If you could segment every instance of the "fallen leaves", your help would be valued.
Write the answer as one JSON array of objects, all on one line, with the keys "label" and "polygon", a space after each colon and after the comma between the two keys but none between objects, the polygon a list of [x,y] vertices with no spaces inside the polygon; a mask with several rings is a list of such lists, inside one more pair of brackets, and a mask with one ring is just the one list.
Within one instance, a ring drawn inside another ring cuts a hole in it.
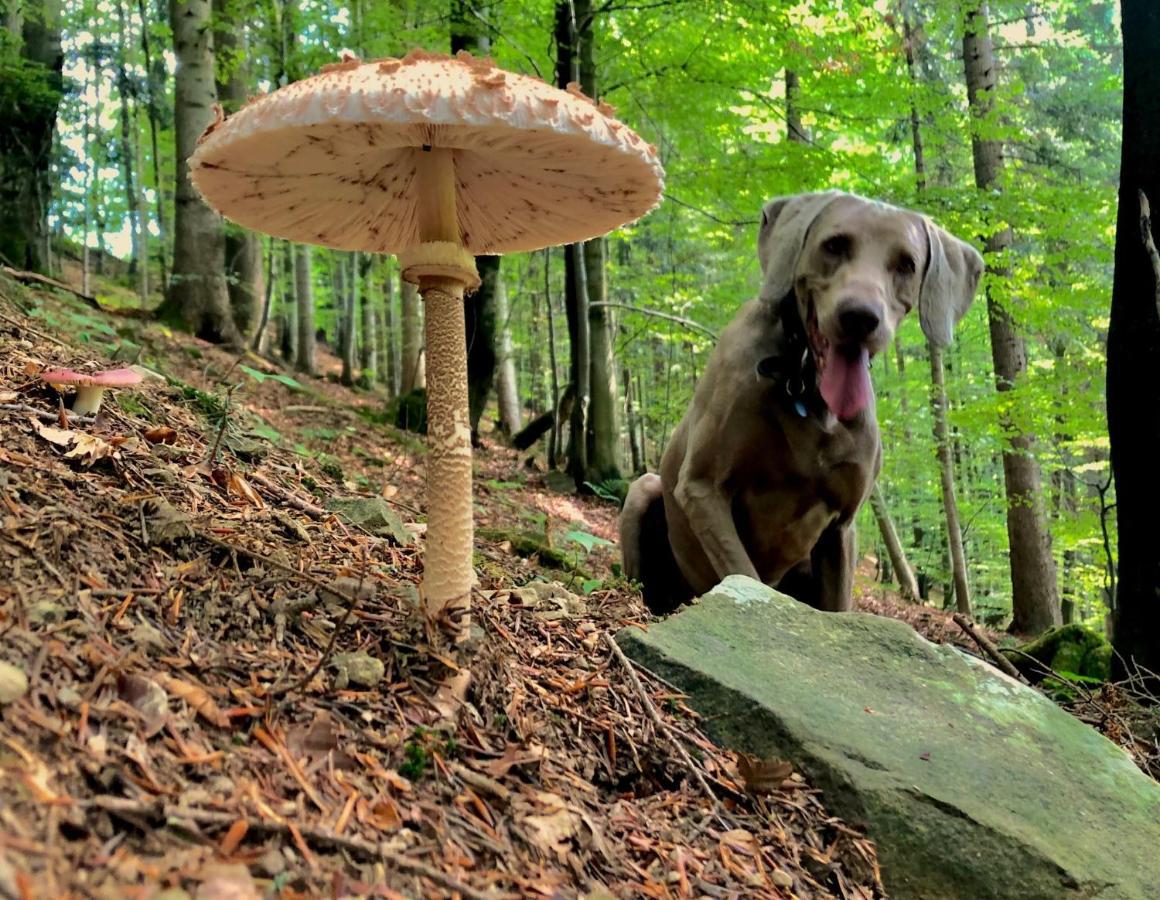
[{"label": "fallen leaves", "polygon": [[29,685],[27,675],[23,670],[12,664],[0,660],[0,704],[12,703],[17,700],[27,692]]},{"label": "fallen leaves", "polygon": [[123,451],[132,451],[140,444],[137,436],[115,437],[106,440],[90,433],[46,425],[34,417],[29,417],[28,421],[39,436],[52,444],[69,449],[64,455],[66,459],[74,459],[89,467],[101,459],[116,457]]},{"label": "fallen leaves", "polygon": [[196,714],[214,726],[221,728],[230,728],[230,721],[210,694],[202,687],[167,674],[160,674],[156,676],[158,684],[177,698],[186,702]]},{"label": "fallen leaves", "polygon": [[738,770],[747,791],[757,796],[781,789],[784,781],[793,774],[793,765],[787,761],[780,759],[760,759],[737,751],[735,758]]}]

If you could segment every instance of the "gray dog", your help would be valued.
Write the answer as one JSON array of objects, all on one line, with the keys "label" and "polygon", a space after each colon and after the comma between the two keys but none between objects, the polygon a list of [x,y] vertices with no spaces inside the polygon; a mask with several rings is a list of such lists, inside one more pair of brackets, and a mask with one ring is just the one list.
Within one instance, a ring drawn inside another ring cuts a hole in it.
[{"label": "gray dog", "polygon": [[744,574],[776,587],[822,610],[849,609],[855,556],[854,518],[881,469],[881,447],[868,368],[873,355],[889,346],[900,320],[917,305],[922,329],[935,345],[944,347],[973,300],[984,265],[979,253],[920,214],[837,191],[778,198],[765,205],[757,246],[764,279],[759,297],[744,306],[720,337],[689,408],[664,452],[660,476],[647,474],[633,482],[619,518],[624,574],[643,583],[645,602],[654,613],[667,613],[731,574]]}]

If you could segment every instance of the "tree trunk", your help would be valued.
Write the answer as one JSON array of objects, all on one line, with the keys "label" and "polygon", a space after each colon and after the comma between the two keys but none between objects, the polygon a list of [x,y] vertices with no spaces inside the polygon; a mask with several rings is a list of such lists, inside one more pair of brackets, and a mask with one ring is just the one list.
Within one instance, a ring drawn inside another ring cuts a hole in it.
[{"label": "tree trunk", "polygon": [[340,340],[342,365],[341,382],[344,386],[351,387],[354,383],[355,357],[357,336],[356,317],[359,293],[358,260],[359,253],[343,253],[338,256],[337,263],[340,271],[347,269],[346,287],[342,297],[343,311],[341,323],[342,331]]},{"label": "tree trunk", "polygon": [[[495,299],[500,276],[500,258],[496,256],[476,257],[476,267],[482,282],[480,288],[466,300],[465,315],[465,336],[467,352],[469,410],[473,445],[478,443],[479,423],[495,380],[498,359],[496,350],[497,342]],[[479,18],[474,13],[470,0],[451,0],[450,43],[452,55],[464,50],[484,57],[490,50],[490,41]]]},{"label": "tree trunk", "polygon": [[[362,284],[359,307],[360,315],[359,367],[362,379],[368,386],[376,380],[385,380],[379,365],[378,346],[379,342],[376,311],[378,294],[375,278],[375,257],[370,254],[360,254],[359,273]],[[389,305],[389,280],[383,299],[384,303]]]},{"label": "tree trunk", "polygon": [[131,107],[132,84],[128,75],[127,63],[129,34],[124,0],[117,0],[117,9],[119,40],[116,65],[117,87],[119,98],[119,118],[121,143],[119,153],[130,226],[131,256],[128,273],[136,276],[138,296],[142,307],[146,307],[148,300],[148,263],[141,198],[137,183],[140,172],[135,173],[137,153],[136,129]]},{"label": "tree trunk", "polygon": [[315,362],[316,334],[313,289],[312,249],[309,245],[297,244],[295,248],[294,270],[295,280],[295,303],[296,335],[294,364],[297,371],[312,375],[316,373]]},{"label": "tree trunk", "polygon": [[897,577],[902,599],[911,603],[917,602],[919,598],[917,582],[905,554],[879,484],[875,484],[870,497],[871,507],[888,554],[892,568]]},{"label": "tree trunk", "polygon": [[496,345],[496,321],[495,298],[500,277],[500,256],[481,256],[476,258],[476,265],[481,281],[479,289],[467,299],[465,310],[465,329],[468,375],[469,418],[473,444],[478,444],[479,424],[494,382],[497,362]]},{"label": "tree trunk", "polygon": [[402,280],[401,271],[399,277],[401,301],[402,333],[401,368],[401,383],[400,394],[405,395],[417,388],[424,388],[426,384],[423,344],[422,309],[417,287]]},{"label": "tree trunk", "polygon": [[[252,232],[232,224],[227,226],[225,247],[230,304],[237,328],[249,337],[255,335],[262,312],[262,299],[265,293],[260,238]],[[214,43],[217,68],[216,79],[218,97],[226,114],[232,114],[245,104],[249,93],[244,63],[247,52],[242,24],[236,15],[231,16],[231,0],[214,0]]]},{"label": "tree trunk", "polygon": [[522,426],[522,416],[509,322],[509,307],[505,282],[501,272],[497,276],[495,304],[499,335],[499,355],[497,377],[497,396],[501,429],[506,434],[510,436],[519,432]]},{"label": "tree trunk", "polygon": [[272,237],[266,241],[266,267],[264,277],[264,293],[261,304],[261,311],[256,328],[250,339],[250,345],[252,349],[260,354],[268,352],[269,343],[269,330],[273,299],[273,291],[274,285],[278,278],[277,263],[277,254]]},{"label": "tree trunk", "polygon": [[[587,275],[581,243],[565,247],[565,303],[571,347],[571,382],[575,392],[571,423],[568,457],[568,468],[578,490],[589,479],[588,450],[588,419],[591,401],[589,307]],[[562,88],[573,82],[580,82],[581,44],[586,28],[590,34],[591,14],[591,0],[561,0],[556,5],[557,85]]]},{"label": "tree trunk", "polygon": [[205,127],[213,120],[215,103],[214,64],[210,27],[211,9],[209,0],[170,0],[170,17],[177,63],[175,91],[176,146],[175,187],[176,206],[173,275],[169,294],[158,313],[164,318],[180,318],[199,337],[238,346],[242,341],[230,310],[225,274],[225,247],[223,221],[201,198],[191,183],[188,172],[188,162]]},{"label": "tree trunk", "polygon": [[547,313],[549,362],[550,370],[551,409],[553,416],[551,433],[548,448],[548,469],[555,469],[558,461],[562,431],[562,423],[558,414],[561,400],[554,306],[552,299],[550,272],[551,248],[545,248],[544,253],[544,282]]},{"label": "tree trunk", "polygon": [[[1003,429],[1010,436],[1010,445],[1003,454],[1012,586],[1013,632],[1037,634],[1061,622],[1055,566],[1043,511],[1040,471],[1033,453],[1033,436],[1018,431],[1009,417],[1004,416]],[[985,1],[967,4],[963,42],[964,67],[972,119],[972,145],[976,184],[980,191],[992,197],[1001,189],[1002,143],[985,136],[993,113],[996,76]],[[1026,346],[1008,310],[997,301],[993,291],[988,289],[987,306],[997,391],[1009,392],[1027,367]],[[986,249],[990,277],[1006,278],[1010,272],[992,260],[1013,245],[1013,234],[1007,226],[987,236]]]},{"label": "tree trunk", "polygon": [[1122,678],[1128,661],[1160,674],[1160,552],[1157,548],[1155,521],[1160,504],[1160,480],[1156,473],[1156,453],[1160,443],[1160,420],[1151,401],[1160,359],[1160,272],[1154,271],[1142,241],[1140,191],[1156,209],[1160,202],[1160,32],[1160,8],[1151,0],[1123,0],[1124,85],[1122,161],[1115,252],[1115,269],[1108,340],[1107,409],[1116,492],[1118,535],[1118,577],[1113,616],[1114,665]]},{"label": "tree trunk", "polygon": [[948,424],[946,391],[941,348],[928,344],[931,369],[931,404],[935,440],[940,472],[941,490],[957,611],[969,617],[973,617],[965,555],[956,497],[951,442]]},{"label": "tree trunk", "polygon": [[799,78],[796,72],[787,68],[784,73],[785,91],[785,110],[787,138],[788,142],[804,144],[809,142],[801,120],[799,104],[800,88]]},{"label": "tree trunk", "polygon": [[625,387],[625,398],[626,416],[632,472],[634,476],[644,472],[645,468],[640,438],[637,425],[637,413],[631,372],[626,366],[623,371],[623,380]]},{"label": "tree trunk", "polygon": [[53,187],[51,175],[52,147],[58,108],[63,92],[60,0],[27,0],[22,4],[11,3],[6,25],[22,58],[35,66],[38,82],[35,98],[14,98],[13,108],[0,110],[0,211],[0,257],[18,268],[47,273],[51,267],[48,213]]},{"label": "tree trunk", "polygon": [[[149,123],[156,216],[159,235],[158,251],[161,291],[163,296],[168,296],[169,284],[168,245],[169,233],[165,211],[164,194],[158,136],[161,130],[159,97],[163,96],[167,73],[164,60],[161,56],[154,60],[149,35],[150,18],[146,11],[146,0],[137,0],[142,47],[147,79],[146,111]],[[161,18],[160,11],[156,17]]]}]

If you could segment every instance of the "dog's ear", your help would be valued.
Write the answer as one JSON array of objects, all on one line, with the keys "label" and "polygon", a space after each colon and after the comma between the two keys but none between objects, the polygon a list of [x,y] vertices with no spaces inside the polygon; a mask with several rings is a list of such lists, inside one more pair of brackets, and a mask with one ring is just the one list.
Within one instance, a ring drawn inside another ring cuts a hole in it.
[{"label": "dog's ear", "polygon": [[763,275],[763,282],[760,295],[763,300],[776,302],[789,293],[793,286],[795,272],[809,227],[828,204],[844,194],[836,191],[793,195],[774,199],[764,204],[758,238],[758,255]]},{"label": "dog's ear", "polygon": [[924,218],[929,244],[929,259],[920,290],[919,305],[920,325],[928,338],[935,347],[944,347],[950,344],[954,327],[969,309],[975,295],[984,266],[983,257],[973,246],[955,237]]}]

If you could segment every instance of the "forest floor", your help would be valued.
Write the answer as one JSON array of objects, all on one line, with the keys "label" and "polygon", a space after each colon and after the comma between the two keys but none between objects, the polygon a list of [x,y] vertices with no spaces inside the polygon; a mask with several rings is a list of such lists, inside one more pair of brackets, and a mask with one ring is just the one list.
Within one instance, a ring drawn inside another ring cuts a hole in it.
[{"label": "forest floor", "polygon": [[[859,830],[828,814],[818,790],[781,761],[744,759],[713,746],[679,694],[641,671],[635,679],[606,639],[620,627],[648,627],[637,593],[613,574],[616,507],[594,498],[557,493],[540,467],[489,439],[476,457],[477,637],[469,702],[453,724],[433,704],[438,659],[416,611],[424,480],[422,440],[383,423],[384,397],[342,388],[328,378],[291,378],[263,359],[239,357],[147,321],[96,311],[70,296],[26,289],[0,276],[0,897],[225,897],[402,896],[881,897],[875,849]],[[138,361],[166,377],[112,395],[95,421],[64,418],[41,370]],[[934,640],[964,640],[946,613],[896,604],[862,579],[862,607],[903,618]]]}]

